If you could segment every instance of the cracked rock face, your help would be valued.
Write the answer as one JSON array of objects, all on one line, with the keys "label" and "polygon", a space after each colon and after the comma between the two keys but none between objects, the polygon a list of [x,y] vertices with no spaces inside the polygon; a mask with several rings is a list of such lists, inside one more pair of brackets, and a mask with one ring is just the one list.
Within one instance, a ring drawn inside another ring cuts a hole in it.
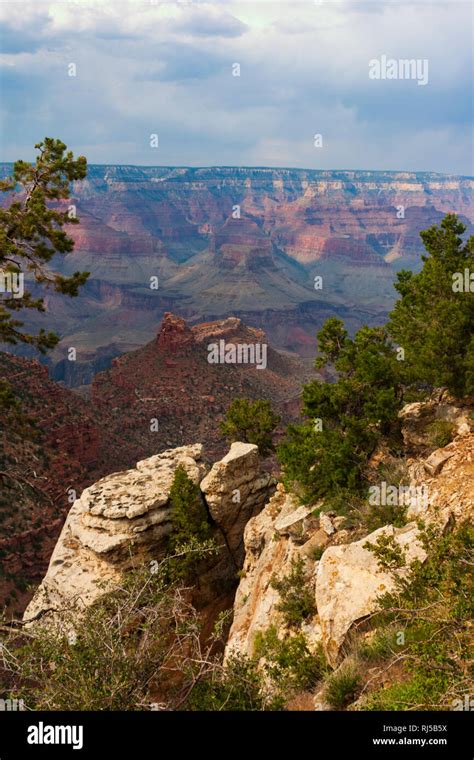
[{"label": "cracked rock face", "polygon": [[184,467],[189,477],[198,483],[207,470],[202,460],[202,445],[197,444],[173,449],[139,462],[136,468],[107,476],[85,490],[72,506],[52,555],[47,573],[25,612],[24,619],[28,620],[50,608],[56,609],[72,605],[87,606],[104,593],[104,589],[112,587],[120,580],[123,570],[149,554],[158,555],[165,549],[164,540],[171,530],[169,496],[176,468],[180,465]]},{"label": "cracked rock face", "polygon": [[224,532],[230,550],[237,565],[242,566],[244,553],[243,534],[245,526],[249,519],[260,512],[275,489],[276,480],[269,474],[261,473],[257,445],[237,442],[232,444],[230,451],[223,459],[215,463],[201,483],[201,489],[206,499],[211,516]]},{"label": "cracked rock face", "polygon": [[[266,631],[272,625],[276,626],[279,637],[286,633],[286,627],[277,607],[280,601],[280,595],[272,585],[273,575],[280,577],[287,575],[291,570],[292,561],[299,556],[303,558],[308,582],[313,586],[316,563],[306,556],[300,541],[303,529],[302,525],[310,510],[306,507],[299,508],[295,499],[285,491],[282,485],[278,484],[276,491],[264,509],[247,523],[244,535],[246,554],[240,583],[236,594],[234,606],[234,616],[226,647],[226,658],[235,653],[253,656],[255,640],[258,633]],[[320,638],[320,630],[317,617],[308,621],[304,631],[309,647],[316,647]],[[294,534],[290,531],[294,528],[298,528]]]}]

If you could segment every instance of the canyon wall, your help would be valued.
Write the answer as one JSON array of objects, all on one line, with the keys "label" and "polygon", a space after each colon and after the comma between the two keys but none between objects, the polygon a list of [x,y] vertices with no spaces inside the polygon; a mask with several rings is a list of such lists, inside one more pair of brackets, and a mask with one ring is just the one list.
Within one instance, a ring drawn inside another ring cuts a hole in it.
[{"label": "canyon wall", "polygon": [[[35,325],[59,331],[63,340],[50,359],[55,377],[73,385],[89,383],[94,373],[109,366],[112,357],[150,341],[156,324],[168,310],[194,322],[221,319],[230,315],[242,318],[247,324],[265,329],[274,346],[309,356],[315,354],[315,333],[328,316],[343,316],[350,328],[383,322],[395,296],[392,285],[397,269],[418,267],[423,248],[418,232],[440,221],[447,212],[457,212],[469,227],[474,220],[473,179],[431,173],[311,170],[234,167],[187,168],[90,165],[87,179],[74,185],[70,203],[74,204],[81,223],[69,230],[76,243],[74,251],[56,264],[65,272],[88,270],[91,277],[78,298],[70,301],[48,292],[45,315],[35,315]],[[75,346],[79,359],[73,366],[65,360],[67,347]],[[0,165],[0,176],[8,175],[9,165]],[[315,290],[317,276],[323,279]]]}]

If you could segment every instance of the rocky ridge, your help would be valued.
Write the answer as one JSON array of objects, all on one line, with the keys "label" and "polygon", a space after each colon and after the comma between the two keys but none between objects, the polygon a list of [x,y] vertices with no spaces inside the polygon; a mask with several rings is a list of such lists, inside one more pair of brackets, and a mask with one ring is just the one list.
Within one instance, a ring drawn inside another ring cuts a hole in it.
[{"label": "rocky ridge", "polygon": [[[248,518],[262,509],[275,484],[271,476],[261,472],[256,445],[234,443],[225,458],[211,467],[203,460],[201,444],[179,447],[138,462],[135,468],[107,476],[85,490],[72,506],[52,555],[47,573],[24,614],[25,621],[50,619],[61,620],[61,611],[73,608],[78,611],[118,585],[125,572],[139,564],[163,557],[166,549],[166,538],[171,530],[169,493],[177,466],[182,466],[193,481],[200,486],[215,525],[224,537],[236,567],[243,528]],[[229,494],[239,492],[239,501],[229,504]]]},{"label": "rocky ridge", "polygon": [[[223,455],[225,446],[219,431],[219,423],[233,399],[238,397],[269,399],[287,423],[298,416],[301,384],[312,372],[297,356],[273,350],[262,330],[246,326],[240,319],[232,317],[191,326],[178,316],[167,312],[164,316],[156,339],[137,350],[126,354],[114,360],[110,369],[95,376],[92,386],[92,400],[95,407],[107,411],[116,436],[133,439],[139,430],[150,452],[180,444],[184,440],[197,440],[204,443],[210,456],[216,458]],[[208,346],[221,341],[227,344],[265,345],[267,349],[267,362],[264,372],[251,364],[238,364],[209,363]],[[157,419],[158,430],[150,431],[151,419]]]},{"label": "rocky ridge", "polygon": [[[411,488],[425,488],[429,496],[421,516],[418,502],[408,499],[407,522],[400,528],[388,523],[371,531],[347,522],[346,516],[323,510],[323,503],[302,505],[269,475],[261,471],[255,445],[236,443],[222,460],[210,465],[204,461],[200,444],[170,450],[137,464],[136,469],[111,475],[85,490],[71,510],[52,557],[47,574],[25,614],[25,621],[58,619],[61,609],[89,603],[116,585],[131,566],[161,556],[169,529],[169,489],[176,466],[181,463],[199,485],[214,524],[223,537],[236,568],[242,567],[233,607],[233,619],[226,645],[225,659],[234,653],[254,657],[257,637],[273,625],[279,637],[293,635],[279,608],[280,598],[272,579],[287,576],[295,559],[302,559],[305,582],[315,601],[314,614],[300,625],[310,650],[316,653],[322,645],[329,666],[337,670],[346,655],[346,644],[354,628],[379,609],[379,596],[394,589],[396,576],[404,577],[412,560],[425,561],[427,548],[420,541],[419,517],[444,529],[474,516],[474,437],[471,402],[461,407],[445,394],[428,401],[405,406],[401,413],[405,443],[416,453],[408,461]],[[368,546],[384,536],[400,549],[403,562],[392,572],[384,569]],[[452,441],[441,448],[433,445],[429,424],[434,419],[448,421],[452,427]],[[321,693],[311,695],[313,710],[329,709]]]},{"label": "rocky ridge", "polygon": [[[410,489],[426,489],[427,498],[423,509],[417,499],[408,499],[407,522],[401,529],[387,524],[367,534],[347,525],[346,517],[320,511],[321,504],[300,506],[280,483],[276,492],[261,512],[247,523],[244,534],[245,556],[242,577],[236,593],[233,621],[226,647],[226,658],[233,652],[253,656],[256,637],[271,624],[277,627],[279,636],[283,637],[288,631],[282,615],[277,609],[279,596],[272,584],[272,578],[288,576],[294,559],[299,557],[303,560],[306,583],[313,591],[318,614],[301,626],[310,646],[315,647],[321,642],[328,662],[334,669],[342,659],[345,641],[353,625],[378,609],[377,597],[394,589],[394,575],[382,569],[373,553],[365,547],[366,542],[374,543],[381,535],[390,536],[403,551],[407,563],[394,573],[404,575],[407,566],[415,559],[423,561],[426,553],[419,540],[418,518],[445,527],[453,521],[460,522],[474,517],[474,425],[471,404],[460,407],[445,394],[424,402],[407,405],[401,413],[405,443],[412,443],[417,453],[409,459]],[[453,426],[453,440],[444,447],[433,450],[428,441],[427,424],[434,420],[449,420]]]}]

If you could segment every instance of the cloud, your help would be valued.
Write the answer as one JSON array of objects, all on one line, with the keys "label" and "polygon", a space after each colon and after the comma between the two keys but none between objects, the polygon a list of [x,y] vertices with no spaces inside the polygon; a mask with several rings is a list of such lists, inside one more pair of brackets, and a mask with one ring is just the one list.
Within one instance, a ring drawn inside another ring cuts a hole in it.
[{"label": "cloud", "polygon": [[[49,27],[50,19],[46,7],[34,5],[30,2],[23,3],[0,3],[0,53],[5,54],[14,54],[37,51],[42,46],[52,40]],[[24,13],[21,12],[24,7]]]},{"label": "cloud", "polygon": [[201,49],[192,44],[177,43],[162,43],[156,49],[154,57],[156,61],[137,75],[138,80],[156,80],[180,82],[185,80],[206,79],[221,72],[226,64],[225,57],[212,52],[203,53]]},{"label": "cloud", "polygon": [[[203,165],[230,164],[286,165],[314,167],[428,170],[472,174],[472,45],[470,37],[471,8],[467,3],[433,4],[351,2],[295,3],[290,0],[210,3],[81,0],[74,2],[21,3],[22,13],[2,7],[1,16],[8,45],[0,59],[1,106],[4,120],[3,159],[32,156],[32,146],[46,134],[58,136],[94,162]],[[429,82],[425,88],[410,80],[374,81],[368,77],[368,60],[381,55],[429,59]],[[159,133],[160,149],[151,150],[149,135]],[[323,149],[314,149],[314,133],[323,133]],[[76,62],[77,77],[68,77],[68,63]],[[232,65],[240,63],[240,77],[233,76]]]},{"label": "cloud", "polygon": [[170,24],[170,30],[187,34],[191,36],[212,37],[224,37],[232,38],[241,36],[248,29],[247,25],[233,16],[229,13],[213,6],[207,5],[199,7],[191,8],[188,13],[184,13]]},{"label": "cloud", "polygon": [[20,31],[0,23],[0,48],[3,53],[11,53],[15,54],[23,52],[29,52],[36,51],[42,44],[36,33]]}]

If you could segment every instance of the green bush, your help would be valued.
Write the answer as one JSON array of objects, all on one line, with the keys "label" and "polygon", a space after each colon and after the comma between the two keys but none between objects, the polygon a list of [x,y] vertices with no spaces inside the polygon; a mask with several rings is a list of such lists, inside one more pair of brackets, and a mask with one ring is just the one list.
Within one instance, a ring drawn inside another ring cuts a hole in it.
[{"label": "green bush", "polygon": [[320,560],[325,551],[325,547],[320,546],[316,546],[311,549],[310,555],[310,559],[315,562]]},{"label": "green bush", "polygon": [[[13,696],[23,697],[29,710],[130,710],[145,709],[152,700],[150,686],[163,681],[163,666],[172,661],[172,654],[178,646],[176,639],[175,622],[177,615],[181,626],[179,640],[192,642],[191,632],[196,623],[196,616],[186,605],[174,587],[166,586],[161,573],[152,574],[147,567],[130,573],[120,590],[107,595],[85,610],[84,617],[78,617],[77,613],[64,614],[63,628],[37,626],[23,643],[19,641],[14,649],[17,669]],[[74,631],[74,644],[66,631]]]},{"label": "green bush", "polygon": [[221,431],[229,443],[239,441],[256,444],[262,456],[266,456],[274,450],[272,437],[275,429],[281,420],[280,416],[274,413],[268,400],[257,400],[253,402],[240,398],[233,401],[226,414],[226,419],[220,424]]},{"label": "green bush", "polygon": [[361,521],[367,528],[371,532],[381,527],[388,525],[392,525],[399,528],[406,524],[407,506],[404,504],[369,504],[365,504],[360,513]]},{"label": "green bush", "polygon": [[474,577],[470,570],[474,545],[474,528],[466,522],[451,533],[438,534],[432,529],[426,529],[422,534],[422,540],[429,554],[425,563],[415,562],[407,578],[397,578],[397,591],[381,596],[382,611],[373,619],[379,630],[378,637],[395,630],[404,637],[404,643],[383,666],[384,672],[389,672],[390,663],[396,660],[403,664],[403,678],[387,687],[372,692],[367,698],[363,709],[380,710],[423,710],[452,709],[453,700],[462,696],[469,689],[472,640],[472,619],[474,611]]},{"label": "green bush", "polygon": [[[2,621],[0,641],[11,654],[9,669],[12,697],[22,697],[30,710],[148,710],[157,692],[166,709],[175,709],[183,703],[183,694],[191,693],[203,670],[219,669],[219,660],[212,654],[218,642],[217,636],[210,636],[208,645],[203,648],[199,615],[190,603],[185,589],[176,582],[169,584],[165,558],[152,569],[148,564],[129,572],[118,590],[104,595],[79,616],[76,609],[62,611],[61,627],[38,625],[29,631],[27,638],[14,628],[8,635],[6,621]],[[204,543],[201,548],[201,558],[209,551]]]},{"label": "green bush", "polygon": [[370,639],[365,639],[358,643],[357,648],[357,654],[360,659],[365,661],[372,662],[386,659],[397,651],[399,652],[400,648],[397,644],[397,636],[398,632],[388,626],[378,631],[374,631],[374,635]]},{"label": "green bush", "polygon": [[326,682],[324,694],[325,698],[329,705],[335,709],[342,709],[355,700],[360,690],[362,681],[358,665],[351,661],[346,661],[332,674],[328,678]]},{"label": "green bush", "polygon": [[241,655],[231,655],[224,668],[214,668],[208,676],[200,680],[193,689],[187,702],[187,709],[194,711],[252,711],[281,710],[284,706],[284,699],[279,695],[272,694],[265,683],[264,677],[255,660]]},{"label": "green bush", "polygon": [[316,607],[314,599],[314,594],[308,587],[305,579],[304,568],[304,560],[299,556],[292,559],[289,574],[282,578],[272,577],[271,586],[280,594],[280,600],[276,607],[279,612],[281,612],[286,623],[291,626],[298,625],[316,613]]},{"label": "green bush", "polygon": [[264,670],[274,684],[286,692],[290,689],[300,689],[304,690],[313,688],[326,671],[325,659],[321,649],[316,655],[310,652],[304,635],[300,633],[280,639],[275,626],[271,626],[267,631],[258,633],[255,640],[254,653],[257,659],[264,658]]},{"label": "green bush", "polygon": [[403,567],[406,562],[406,558],[404,549],[395,539],[392,535],[380,534],[375,542],[366,541],[362,547],[372,552],[377,559],[380,567],[385,570],[394,570]]},{"label": "green bush", "polygon": [[451,442],[453,438],[455,430],[455,425],[448,421],[438,420],[431,423],[427,428],[429,445],[438,448],[443,448]]}]

